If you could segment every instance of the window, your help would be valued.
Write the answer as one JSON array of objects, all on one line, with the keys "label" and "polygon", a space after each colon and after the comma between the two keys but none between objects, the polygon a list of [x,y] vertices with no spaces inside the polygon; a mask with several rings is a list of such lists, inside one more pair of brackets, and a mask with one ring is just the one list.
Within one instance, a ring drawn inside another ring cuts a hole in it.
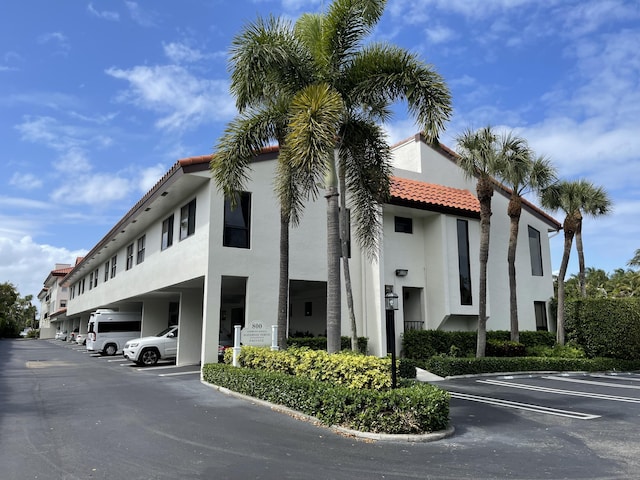
[{"label": "window", "polygon": [[534,301],[534,307],[536,322],[536,331],[548,331],[548,325],[546,311],[546,303],[543,301]]},{"label": "window", "polygon": [[144,261],[145,251],[146,235],[144,235],[137,239],[137,255],[136,264],[140,264]]},{"label": "window", "polygon": [[111,272],[110,277],[113,278],[116,276],[116,272],[117,270],[116,265],[117,259],[117,255],[116,255],[111,258]]},{"label": "window", "polygon": [[71,299],[73,299],[75,298],[76,284],[73,284],[71,288],[71,292],[70,293]]},{"label": "window", "polygon": [[412,234],[413,230],[412,225],[412,218],[403,217],[399,217],[395,216],[395,232],[405,233]]},{"label": "window", "polygon": [[99,269],[95,269],[94,274],[94,287],[97,287],[98,283],[98,281]]},{"label": "window", "polygon": [[85,291],[85,282],[86,278],[83,278],[80,284],[81,285],[80,290],[80,294],[83,294]]},{"label": "window", "polygon": [[194,199],[186,205],[181,208],[180,223],[180,234],[179,238],[182,240],[192,235],[195,231],[195,222],[196,200]]},{"label": "window", "polygon": [[126,255],[126,270],[130,270],[133,266],[133,247],[134,247],[133,243],[132,243],[127,246]]},{"label": "window", "polygon": [[533,276],[543,276],[543,270],[541,249],[540,232],[530,226],[528,228],[529,243],[531,263],[531,271]]},{"label": "window", "polygon": [[61,308],[65,308],[67,305],[67,301],[65,300],[61,300],[60,302],[60,306]]},{"label": "window", "polygon": [[89,282],[89,289],[90,291],[93,287],[94,272],[93,274],[93,272],[90,273]]},{"label": "window", "polygon": [[162,231],[161,250],[164,250],[172,245],[173,241],[173,234],[174,216],[173,214],[163,221],[162,227]]},{"label": "window", "polygon": [[224,222],[223,245],[228,247],[245,248],[250,248],[250,216],[251,194],[247,192],[242,192],[237,200],[235,208],[231,209],[231,201],[225,198],[224,209]]},{"label": "window", "polygon": [[459,282],[461,305],[472,305],[471,279],[469,250],[468,227],[468,220],[457,219],[457,226],[458,257],[459,269]]},{"label": "window", "polygon": [[107,282],[109,278],[109,269],[110,263],[108,260],[104,265],[104,282]]}]

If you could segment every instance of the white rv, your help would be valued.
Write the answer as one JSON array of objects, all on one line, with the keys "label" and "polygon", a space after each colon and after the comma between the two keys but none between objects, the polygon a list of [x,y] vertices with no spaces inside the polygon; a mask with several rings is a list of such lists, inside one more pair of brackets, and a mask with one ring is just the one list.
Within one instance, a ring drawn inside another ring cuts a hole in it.
[{"label": "white rv", "polygon": [[124,345],[128,340],[141,336],[141,314],[133,312],[122,312],[106,309],[99,309],[90,314],[86,344],[86,350],[106,355],[113,356],[122,351]]}]

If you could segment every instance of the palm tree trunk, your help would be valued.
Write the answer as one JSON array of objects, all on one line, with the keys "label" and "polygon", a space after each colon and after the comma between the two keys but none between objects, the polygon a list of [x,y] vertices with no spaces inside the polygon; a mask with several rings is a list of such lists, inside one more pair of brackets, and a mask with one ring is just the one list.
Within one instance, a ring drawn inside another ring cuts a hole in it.
[{"label": "palm tree trunk", "polygon": [[327,214],[327,259],[328,265],[327,276],[327,353],[333,353],[339,352],[341,347],[341,293],[340,270],[340,247],[338,185],[334,156],[330,156],[329,161],[326,184]]},{"label": "palm tree trunk", "polygon": [[585,299],[587,295],[586,288],[586,272],[585,265],[584,252],[581,232],[582,228],[582,219],[580,214],[580,219],[577,219],[575,235],[576,245],[578,257],[579,269],[578,281],[580,290],[581,297]]},{"label": "palm tree trunk", "polygon": [[287,347],[288,330],[287,332],[288,320],[289,286],[289,217],[285,212],[281,211],[280,220],[280,244],[279,283],[278,306],[278,314],[277,323],[278,329],[277,342],[280,350],[285,350]]},{"label": "palm tree trunk", "polygon": [[508,268],[510,296],[510,339],[514,342],[519,342],[519,324],[518,317],[517,294],[516,257],[517,244],[519,229],[519,224],[521,212],[521,203],[519,197],[512,195],[508,208],[508,214],[510,218],[510,233],[508,249]]},{"label": "palm tree trunk", "polygon": [[349,249],[349,235],[348,231],[349,221],[349,217],[346,205],[346,185],[344,172],[341,168],[339,178],[341,195],[340,200],[340,229],[341,249],[343,272],[345,284],[345,289],[347,297],[348,314],[349,314],[351,329],[351,347],[353,352],[358,352],[358,346],[357,325],[355,315],[351,281],[350,274]]},{"label": "palm tree trunk", "polygon": [[493,194],[493,188],[489,180],[482,177],[478,179],[477,187],[477,192],[480,205],[480,243],[479,264],[480,273],[479,284],[479,303],[477,345],[476,357],[485,357],[486,347],[487,301],[487,269],[489,253],[490,229],[491,205],[491,198]]},{"label": "palm tree trunk", "polygon": [[564,307],[565,301],[565,286],[564,282],[569,261],[570,253],[574,234],[572,230],[566,228],[566,219],[565,221],[564,250],[558,277],[558,290],[557,323],[556,327],[557,335],[557,342],[560,346],[565,344]]}]

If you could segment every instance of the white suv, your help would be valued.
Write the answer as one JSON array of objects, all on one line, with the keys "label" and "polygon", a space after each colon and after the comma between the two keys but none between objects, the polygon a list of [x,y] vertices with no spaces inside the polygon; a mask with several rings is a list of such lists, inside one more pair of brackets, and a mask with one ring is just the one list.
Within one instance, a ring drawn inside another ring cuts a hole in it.
[{"label": "white suv", "polygon": [[175,359],[177,354],[178,326],[171,326],[154,336],[138,338],[127,341],[123,349],[123,353],[124,357],[135,362],[137,364],[143,366],[148,366],[155,365],[161,359]]}]

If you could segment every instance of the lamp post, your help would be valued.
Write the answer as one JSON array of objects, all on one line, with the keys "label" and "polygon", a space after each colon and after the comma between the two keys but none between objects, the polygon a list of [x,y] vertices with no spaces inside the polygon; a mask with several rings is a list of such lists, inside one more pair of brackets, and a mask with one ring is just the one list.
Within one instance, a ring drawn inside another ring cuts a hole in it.
[{"label": "lamp post", "polygon": [[397,385],[396,372],[396,346],[395,323],[395,312],[398,308],[398,294],[389,291],[385,296],[386,324],[387,346],[387,353],[391,353],[392,366],[391,376],[392,374],[392,388],[395,389]]}]

